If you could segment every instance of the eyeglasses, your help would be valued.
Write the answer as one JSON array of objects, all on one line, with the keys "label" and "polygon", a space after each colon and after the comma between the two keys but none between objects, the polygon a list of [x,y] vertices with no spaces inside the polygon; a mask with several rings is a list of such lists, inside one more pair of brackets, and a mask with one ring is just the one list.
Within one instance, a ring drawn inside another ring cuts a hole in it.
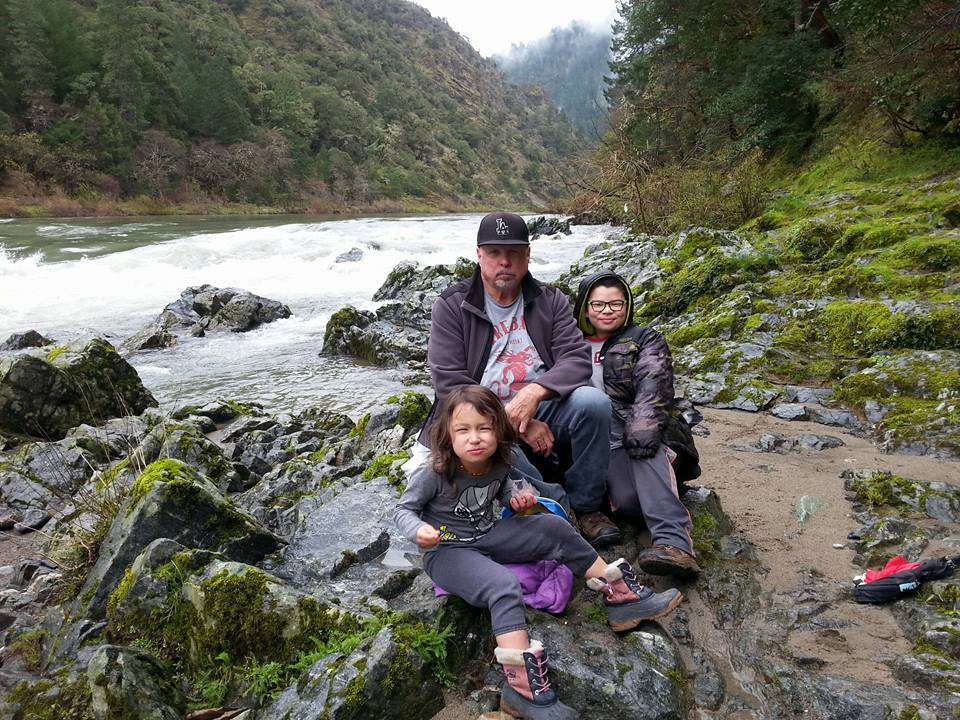
[{"label": "eyeglasses", "polygon": [[607,307],[613,312],[619,312],[623,310],[626,304],[625,300],[615,300],[613,301],[590,301],[588,304],[591,309],[592,310],[597,313],[603,312]]}]

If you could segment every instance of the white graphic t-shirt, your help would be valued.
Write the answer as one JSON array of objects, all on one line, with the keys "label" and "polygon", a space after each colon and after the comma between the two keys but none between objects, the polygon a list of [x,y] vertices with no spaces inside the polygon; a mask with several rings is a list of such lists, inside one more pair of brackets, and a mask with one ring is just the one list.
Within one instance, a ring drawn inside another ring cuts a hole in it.
[{"label": "white graphic t-shirt", "polygon": [[485,310],[493,326],[493,343],[488,361],[481,380],[482,385],[492,390],[503,402],[507,402],[523,387],[532,382],[547,370],[526,329],[522,294],[510,306],[500,306],[485,292]]}]

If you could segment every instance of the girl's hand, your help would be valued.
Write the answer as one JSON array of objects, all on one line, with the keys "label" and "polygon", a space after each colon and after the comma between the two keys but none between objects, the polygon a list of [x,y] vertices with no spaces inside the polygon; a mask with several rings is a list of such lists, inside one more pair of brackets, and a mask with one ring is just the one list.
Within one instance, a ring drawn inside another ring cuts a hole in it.
[{"label": "girl's hand", "polygon": [[518,513],[530,508],[537,503],[537,499],[530,491],[525,491],[512,497],[509,502],[511,508],[514,512]]},{"label": "girl's hand", "polygon": [[436,528],[428,524],[424,523],[417,531],[416,542],[421,548],[432,548],[440,542],[440,534]]}]

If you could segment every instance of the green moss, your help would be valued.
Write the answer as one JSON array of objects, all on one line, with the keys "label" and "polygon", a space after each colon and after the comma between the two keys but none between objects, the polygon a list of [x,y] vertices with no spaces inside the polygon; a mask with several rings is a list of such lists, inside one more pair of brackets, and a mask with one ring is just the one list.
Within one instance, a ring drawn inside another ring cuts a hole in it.
[{"label": "green moss", "polygon": [[118,606],[126,599],[135,582],[136,578],[131,566],[125,570],[123,577],[109,597],[107,607],[107,615],[109,617],[115,614]]},{"label": "green moss", "polygon": [[591,620],[591,621],[604,626],[607,624],[607,615],[605,607],[599,602],[586,605],[583,610],[584,616]]},{"label": "green moss", "polygon": [[42,627],[21,633],[10,645],[8,649],[10,653],[21,657],[26,668],[34,673],[41,670],[43,658],[43,642],[47,633]]},{"label": "green moss", "polygon": [[843,226],[834,222],[826,222],[817,219],[803,222],[793,227],[786,236],[784,245],[788,255],[798,260],[807,261],[817,260],[826,255],[845,232]]},{"label": "green moss", "polygon": [[410,457],[410,453],[406,451],[398,451],[398,452],[384,454],[377,456],[367,468],[363,471],[362,476],[364,480],[371,480],[377,477],[385,476],[392,485],[399,486],[403,484],[404,476],[399,469],[393,470],[393,464],[400,460],[405,460]]},{"label": "green moss", "polygon": [[416,391],[404,390],[401,395],[394,395],[385,400],[389,404],[400,404],[400,411],[397,423],[408,430],[420,427],[425,421],[430,411],[431,403],[425,395]]},{"label": "green moss", "polygon": [[131,512],[153,488],[157,482],[169,483],[175,481],[179,481],[183,483],[194,484],[197,477],[194,471],[179,460],[164,458],[156,461],[147,466],[131,487],[130,498],[127,513]]},{"label": "green moss", "polygon": [[49,363],[53,363],[57,358],[66,353],[70,352],[70,348],[67,346],[56,346],[47,352],[45,360]]},{"label": "green moss", "polygon": [[682,327],[667,336],[668,343],[672,347],[681,347],[701,338],[714,338],[731,329],[738,319],[738,315],[734,313],[725,313],[711,317],[704,321],[692,323]]},{"label": "green moss", "polygon": [[914,705],[906,705],[897,716],[897,720],[921,720],[918,708]]},{"label": "green moss", "polygon": [[363,437],[371,415],[367,413],[360,418],[348,435],[350,437]]},{"label": "green moss", "polygon": [[691,535],[698,561],[702,566],[713,562],[720,553],[720,545],[718,535],[718,525],[715,517],[708,510],[702,509],[693,514],[692,520]]},{"label": "green moss", "polygon": [[902,510],[907,510],[911,507],[901,498],[908,497],[917,497],[918,487],[910,481],[886,471],[876,471],[868,476],[856,478],[851,484],[851,488],[860,500],[870,507],[878,507],[887,506]]},{"label": "green moss", "polygon": [[712,248],[702,257],[686,265],[677,272],[666,277],[662,286],[653,299],[638,310],[638,318],[651,318],[661,315],[672,317],[680,314],[696,303],[711,299],[736,286],[753,280],[777,265],[773,257],[760,253],[738,256],[727,255],[719,248]]},{"label": "green moss", "polygon": [[344,689],[343,694],[346,706],[354,713],[360,712],[368,702],[366,697],[363,692],[365,687],[365,676],[361,673],[349,681]]},{"label": "green moss", "polygon": [[19,706],[20,710],[14,717],[26,720],[95,720],[91,705],[91,692],[84,672],[71,677],[65,669],[57,673],[55,680],[43,679],[33,682],[22,681],[12,688],[6,698],[7,702]]},{"label": "green moss", "polygon": [[828,304],[821,315],[821,322],[834,353],[838,355],[857,353],[872,353],[893,348],[930,350],[960,348],[960,310],[947,306],[921,314],[910,315],[892,312],[884,303],[860,301],[839,301]]}]

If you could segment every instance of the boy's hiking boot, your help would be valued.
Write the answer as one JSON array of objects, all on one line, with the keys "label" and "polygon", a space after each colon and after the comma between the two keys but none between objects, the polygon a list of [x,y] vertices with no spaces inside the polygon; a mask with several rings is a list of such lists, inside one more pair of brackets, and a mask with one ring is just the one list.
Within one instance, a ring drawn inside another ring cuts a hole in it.
[{"label": "boy's hiking boot", "polygon": [[601,547],[618,543],[621,537],[619,528],[603,512],[597,511],[578,516],[579,528],[583,537],[594,547]]},{"label": "boy's hiking boot", "polygon": [[641,570],[653,575],[671,575],[685,578],[694,576],[700,572],[700,568],[693,555],[681,549],[672,546],[660,545],[655,545],[639,553],[636,563]]},{"label": "boy's hiking boot", "polygon": [[501,710],[511,716],[531,720],[575,720],[580,717],[577,712],[559,701],[547,677],[548,668],[545,650],[539,641],[531,640],[531,647],[526,650],[513,650],[499,647],[495,649],[496,660],[502,665],[506,678],[501,694]]},{"label": "boy's hiking boot", "polygon": [[607,566],[603,578],[591,578],[587,580],[588,587],[604,594],[604,603],[607,610],[608,622],[613,630],[620,632],[632,629],[644,621],[662,617],[671,612],[684,598],[677,589],[671,589],[658,593],[639,583],[631,566],[622,558]]}]

